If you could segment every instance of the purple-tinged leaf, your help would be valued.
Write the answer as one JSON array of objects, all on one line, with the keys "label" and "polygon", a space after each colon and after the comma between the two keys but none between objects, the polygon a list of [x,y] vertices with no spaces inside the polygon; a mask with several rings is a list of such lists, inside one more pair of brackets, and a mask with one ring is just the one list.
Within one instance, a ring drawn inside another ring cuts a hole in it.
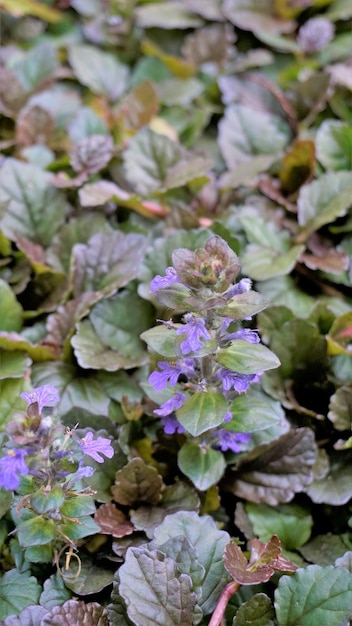
[{"label": "purple-tinged leaf", "polygon": [[162,478],[154,467],[147,465],[142,459],[135,457],[125,467],[116,473],[115,482],[111,489],[114,500],[120,504],[125,505],[131,505],[138,503],[147,502],[151,504],[156,504],[160,501],[164,487]]},{"label": "purple-tinged leaf", "polygon": [[128,70],[127,66],[120,62],[117,56],[103,51],[96,47],[85,44],[80,44],[71,46],[69,53],[69,60],[75,74],[82,84],[86,85],[95,93],[104,95],[112,102],[116,101],[126,89],[128,77]]},{"label": "purple-tinged leaf", "polygon": [[86,626],[109,626],[107,610],[96,602],[92,602],[86,603],[80,600],[68,600],[63,605],[52,608],[43,618],[41,622],[41,626],[75,626],[79,624],[83,624]]},{"label": "purple-tinged leaf", "polygon": [[306,491],[308,486],[313,481],[313,466],[316,460],[317,448],[315,443],[313,431],[308,428],[302,428],[296,430],[292,430],[270,443],[259,446],[247,454],[242,456],[238,462],[236,471],[224,480],[224,488],[228,491],[251,502],[263,502],[274,506],[280,503],[289,502],[293,498],[295,493]]}]

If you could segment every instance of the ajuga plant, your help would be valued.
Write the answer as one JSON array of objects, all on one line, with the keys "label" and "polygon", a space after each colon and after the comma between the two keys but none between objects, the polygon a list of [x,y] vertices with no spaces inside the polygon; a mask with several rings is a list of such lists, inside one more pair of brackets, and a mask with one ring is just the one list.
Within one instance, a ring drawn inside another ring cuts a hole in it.
[{"label": "ajuga plant", "polygon": [[262,372],[279,366],[279,359],[261,343],[257,331],[248,327],[253,315],[264,309],[266,305],[264,298],[251,288],[251,281],[247,278],[239,278],[240,264],[237,256],[223,239],[216,235],[208,239],[204,247],[196,250],[176,249],[172,255],[173,266],[167,268],[164,276],[157,275],[151,282],[151,291],[170,314],[168,319],[142,334],[150,349],[160,356],[155,370],[150,375],[145,389],[152,400],[160,406],[153,411],[161,420],[166,435],[183,434],[183,441],[178,454],[178,468],[201,490],[206,490],[222,478],[226,465],[226,455],[229,459],[247,448],[252,434],[245,423],[240,423],[236,415],[236,398],[247,391],[249,386],[259,382]]},{"label": "ajuga plant", "polygon": [[78,437],[75,428],[65,428],[56,417],[55,406],[60,400],[57,389],[51,385],[44,385],[20,395],[28,404],[26,413],[17,414],[9,424],[3,438],[2,456],[0,460],[0,487],[13,494],[10,509],[19,544],[24,551],[24,557],[27,562],[38,563],[46,563],[54,561],[60,569],[60,558],[65,548],[75,550],[80,539],[99,531],[99,527],[90,515],[95,512],[94,491],[82,485],[82,478],[91,476],[95,469],[88,464],[91,457],[99,463],[104,463],[104,457],[112,458],[114,452],[109,439],[104,437],[94,438],[93,432],[89,431],[82,437]]}]

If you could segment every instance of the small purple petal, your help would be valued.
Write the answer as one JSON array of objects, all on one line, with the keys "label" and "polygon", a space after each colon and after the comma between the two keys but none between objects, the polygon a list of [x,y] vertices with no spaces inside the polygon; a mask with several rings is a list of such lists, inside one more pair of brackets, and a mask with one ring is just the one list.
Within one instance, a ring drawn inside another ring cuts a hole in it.
[{"label": "small purple petal", "polygon": [[226,299],[230,299],[235,296],[238,295],[242,294],[250,290],[251,288],[252,283],[250,279],[248,278],[243,278],[236,284],[229,288],[225,295],[226,295]]},{"label": "small purple petal", "polygon": [[217,373],[216,377],[221,380],[224,391],[228,391],[233,388],[237,393],[242,393],[246,391],[251,383],[258,381],[258,374],[241,374],[232,371],[225,368],[220,368]]},{"label": "small purple petal", "polygon": [[297,37],[297,41],[302,50],[307,53],[313,53],[321,50],[333,39],[335,31],[334,24],[325,18],[323,17],[316,17],[308,20],[300,29]]},{"label": "small purple petal", "polygon": [[185,432],[185,430],[182,425],[178,422],[177,418],[172,416],[163,416],[161,420],[164,430],[165,433],[169,435],[173,435],[173,434],[177,433],[181,434]]},{"label": "small purple petal", "polygon": [[187,354],[191,352],[196,352],[203,347],[203,343],[200,339],[210,340],[211,336],[206,328],[204,319],[200,317],[196,317],[192,314],[184,316],[186,323],[182,327],[177,329],[176,334],[181,335],[186,335],[186,339],[181,342],[180,347],[183,354]]},{"label": "small purple petal", "polygon": [[153,387],[156,391],[160,391],[164,389],[169,381],[171,386],[175,386],[177,383],[179,375],[182,373],[182,369],[180,365],[176,363],[171,363],[163,361],[157,363],[161,371],[155,371],[149,376],[148,381]]},{"label": "small purple petal", "polygon": [[243,329],[236,331],[237,332],[227,334],[224,338],[228,340],[234,340],[239,339],[244,340],[250,343],[255,344],[259,343],[260,339],[256,331],[249,329]]},{"label": "small purple petal", "polygon": [[176,270],[171,266],[166,269],[164,277],[160,275],[155,276],[153,280],[150,283],[150,288],[151,294],[163,288],[168,287],[173,284],[177,282],[181,282],[177,275]]},{"label": "small purple petal", "polygon": [[186,395],[181,392],[175,392],[177,393],[173,396],[163,404],[161,405],[159,409],[154,410],[155,414],[161,417],[164,417],[169,415],[181,407],[184,403],[187,397]]},{"label": "small purple petal", "polygon": [[251,435],[250,433],[239,433],[224,429],[220,429],[215,433],[218,439],[218,440],[215,446],[224,452],[229,450],[235,453],[238,453],[242,451],[244,446],[249,442]]},{"label": "small purple petal", "polygon": [[30,472],[24,460],[24,456],[28,453],[24,450],[16,449],[14,450],[7,450],[7,454],[0,459],[0,487],[3,487],[7,490],[14,490],[18,488],[20,481],[19,475],[26,475]]},{"label": "small purple petal", "polygon": [[41,413],[44,407],[49,407],[54,406],[60,401],[60,397],[58,391],[54,386],[50,385],[44,385],[27,392],[22,392],[19,397],[23,398],[29,405],[36,403],[38,404],[39,413]]},{"label": "small purple petal", "polygon": [[114,454],[114,449],[112,448],[110,439],[99,436],[95,441],[93,438],[93,432],[88,432],[85,437],[78,441],[78,443],[82,449],[84,453],[92,458],[99,463],[104,463],[104,458],[100,455],[102,454],[111,459]]}]

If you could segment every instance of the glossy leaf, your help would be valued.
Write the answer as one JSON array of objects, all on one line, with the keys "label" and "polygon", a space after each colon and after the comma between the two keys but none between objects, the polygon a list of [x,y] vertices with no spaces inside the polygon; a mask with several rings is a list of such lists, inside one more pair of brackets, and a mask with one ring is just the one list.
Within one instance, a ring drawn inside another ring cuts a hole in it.
[{"label": "glossy leaf", "polygon": [[2,599],[0,607],[0,619],[4,619],[10,615],[17,614],[26,607],[38,601],[41,590],[41,587],[34,576],[30,576],[28,572],[20,572],[14,568],[2,575],[0,579],[0,592]]},{"label": "glossy leaf", "polygon": [[208,448],[203,448],[193,441],[188,441],[183,445],[178,454],[178,465],[182,472],[190,479],[197,489],[201,491],[205,491],[213,485],[217,484],[224,472],[226,464],[223,454],[219,451]]},{"label": "glossy leaf", "polygon": [[232,342],[231,347],[220,350],[216,358],[219,363],[232,371],[242,374],[253,374],[275,368],[279,366],[280,362],[276,355],[267,348],[261,344],[249,344],[248,342],[239,339]]},{"label": "glossy leaf", "polygon": [[218,393],[197,391],[185,401],[181,408],[176,411],[177,418],[184,428],[194,436],[197,436],[204,432],[221,424],[226,416],[227,410],[227,402],[223,395]]}]

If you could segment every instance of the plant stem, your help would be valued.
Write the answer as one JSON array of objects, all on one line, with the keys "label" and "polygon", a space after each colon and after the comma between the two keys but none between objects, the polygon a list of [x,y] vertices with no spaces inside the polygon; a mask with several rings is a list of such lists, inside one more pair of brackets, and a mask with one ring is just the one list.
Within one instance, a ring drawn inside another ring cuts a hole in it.
[{"label": "plant stem", "polygon": [[211,619],[208,626],[220,626],[228,603],[230,599],[237,591],[240,587],[240,584],[234,581],[232,581],[225,586],[220,596],[217,604]]}]

